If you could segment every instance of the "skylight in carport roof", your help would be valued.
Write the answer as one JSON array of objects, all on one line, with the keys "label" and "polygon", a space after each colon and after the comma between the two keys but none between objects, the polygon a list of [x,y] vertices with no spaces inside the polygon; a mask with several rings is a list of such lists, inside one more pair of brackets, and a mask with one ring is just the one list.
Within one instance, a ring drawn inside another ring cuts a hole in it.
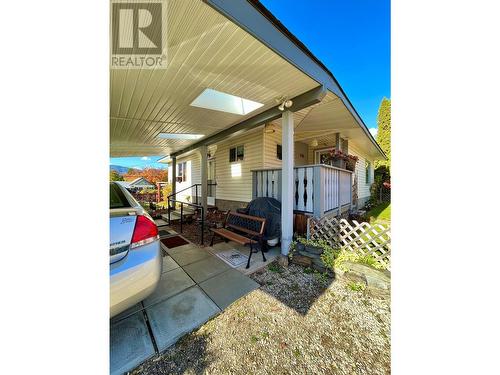
[{"label": "skylight in carport roof", "polygon": [[254,101],[207,88],[190,104],[192,106],[230,113],[241,115],[245,115],[263,106],[263,104]]}]

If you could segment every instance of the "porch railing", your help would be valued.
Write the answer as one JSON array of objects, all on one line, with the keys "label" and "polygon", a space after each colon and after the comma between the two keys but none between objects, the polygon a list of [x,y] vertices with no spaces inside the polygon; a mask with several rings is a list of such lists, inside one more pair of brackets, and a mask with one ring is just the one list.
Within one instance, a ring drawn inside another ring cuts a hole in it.
[{"label": "porch railing", "polygon": [[[340,212],[345,209],[350,208],[352,200],[352,172],[347,170],[322,164],[294,167],[294,188],[293,199],[295,212],[312,214],[316,217],[321,217],[336,210]],[[282,169],[262,169],[260,170],[253,170],[252,193],[253,198],[260,197],[272,197],[282,202],[281,191],[281,185]]]}]

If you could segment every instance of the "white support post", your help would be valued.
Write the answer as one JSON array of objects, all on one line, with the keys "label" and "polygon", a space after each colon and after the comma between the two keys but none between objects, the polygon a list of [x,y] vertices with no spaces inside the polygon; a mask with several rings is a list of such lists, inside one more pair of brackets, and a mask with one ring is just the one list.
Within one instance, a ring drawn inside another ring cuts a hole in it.
[{"label": "white support post", "polygon": [[293,113],[289,111],[284,111],[282,115],[282,168],[281,191],[281,229],[282,233],[281,240],[281,253],[283,256],[287,256],[289,252],[289,247],[293,238],[293,217],[294,167],[294,128]]},{"label": "white support post", "polygon": [[207,204],[208,188],[208,161],[207,154],[208,150],[206,145],[200,146],[201,160],[201,199],[203,210],[204,215],[206,216],[208,203]]},{"label": "white support post", "polygon": [[[172,162],[171,161],[172,174],[171,172],[172,179],[171,183],[172,187],[172,193],[175,193],[176,191],[176,171],[177,167],[176,162],[176,157],[173,157],[171,158]],[[174,199],[176,198],[174,195]]]}]

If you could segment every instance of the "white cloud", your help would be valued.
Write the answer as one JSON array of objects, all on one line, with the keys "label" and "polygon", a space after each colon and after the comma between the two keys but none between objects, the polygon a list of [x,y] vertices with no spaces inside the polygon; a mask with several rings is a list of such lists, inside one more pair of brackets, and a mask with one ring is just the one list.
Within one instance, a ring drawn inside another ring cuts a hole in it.
[{"label": "white cloud", "polygon": [[369,128],[369,130],[373,137],[376,138],[377,134],[378,128]]},{"label": "white cloud", "polygon": [[148,157],[145,156],[140,159],[145,161],[152,160]]},{"label": "white cloud", "polygon": [[130,168],[134,169],[138,169],[141,170],[144,168],[141,166],[135,166]]}]

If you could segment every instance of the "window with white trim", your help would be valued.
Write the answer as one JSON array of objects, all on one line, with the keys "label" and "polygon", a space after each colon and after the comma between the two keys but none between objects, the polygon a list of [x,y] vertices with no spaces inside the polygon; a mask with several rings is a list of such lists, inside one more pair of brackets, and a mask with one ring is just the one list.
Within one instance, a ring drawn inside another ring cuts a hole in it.
[{"label": "window with white trim", "polygon": [[365,180],[366,184],[370,184],[372,182],[370,181],[371,175],[371,163],[367,160],[365,160]]},{"label": "window with white trim", "polygon": [[244,146],[242,145],[236,147],[230,148],[229,153],[229,162],[243,161],[244,159]]}]

